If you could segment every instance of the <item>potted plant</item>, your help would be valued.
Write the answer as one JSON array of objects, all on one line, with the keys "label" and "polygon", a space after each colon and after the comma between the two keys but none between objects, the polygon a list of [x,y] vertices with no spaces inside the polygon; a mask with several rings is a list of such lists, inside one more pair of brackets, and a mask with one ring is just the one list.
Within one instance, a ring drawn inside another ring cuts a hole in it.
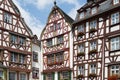
[{"label": "potted plant", "polygon": [[82,36],[86,33],[83,32],[78,32],[78,36]]},{"label": "potted plant", "polygon": [[79,75],[78,74],[77,79],[81,78],[85,78],[84,77],[83,75]]},{"label": "potted plant", "polygon": [[97,74],[93,73],[91,73],[87,76],[90,77],[97,77]]},{"label": "potted plant", "polygon": [[91,28],[89,32],[90,33],[91,33],[98,31],[94,28]]},{"label": "potted plant", "polygon": [[96,54],[97,53],[97,49],[94,49],[90,51],[89,54],[91,55],[92,54]]},{"label": "potted plant", "polygon": [[81,56],[85,56],[85,52],[79,52],[77,55],[77,57]]}]

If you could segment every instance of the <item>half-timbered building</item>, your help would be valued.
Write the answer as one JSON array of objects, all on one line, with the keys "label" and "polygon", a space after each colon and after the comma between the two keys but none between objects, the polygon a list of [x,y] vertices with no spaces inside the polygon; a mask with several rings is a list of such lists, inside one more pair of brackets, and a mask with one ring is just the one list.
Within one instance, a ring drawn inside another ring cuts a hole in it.
[{"label": "half-timbered building", "polygon": [[31,71],[31,40],[32,33],[31,31],[26,24],[23,18],[22,18],[20,13],[18,9],[15,5],[12,0],[0,0],[0,80],[29,80],[29,75]]},{"label": "half-timbered building", "polygon": [[70,43],[72,43],[71,38],[72,38],[71,35],[72,35],[71,32],[71,24],[73,21],[73,19],[71,18],[62,10],[56,5],[56,1],[54,4],[55,4],[50,13],[48,18],[47,23],[41,34],[41,46],[42,46],[41,48],[43,56],[43,72],[44,80],[71,80],[72,76],[71,78],[72,73],[71,72],[73,63],[72,60],[72,55],[70,55],[72,51],[70,49]]},{"label": "half-timbered building", "polygon": [[114,78],[120,78],[120,0],[87,0],[87,3],[79,9],[77,10],[77,14],[75,22],[73,24],[73,29],[74,41],[73,46],[74,44],[73,51],[74,55],[73,56],[74,63],[73,67],[74,71],[73,75],[74,80],[115,80],[119,80]]}]

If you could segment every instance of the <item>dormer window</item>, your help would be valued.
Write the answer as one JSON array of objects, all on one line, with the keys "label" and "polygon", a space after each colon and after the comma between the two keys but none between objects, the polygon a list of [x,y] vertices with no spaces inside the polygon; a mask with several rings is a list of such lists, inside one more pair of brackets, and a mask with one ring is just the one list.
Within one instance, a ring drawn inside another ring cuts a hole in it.
[{"label": "dormer window", "polygon": [[4,22],[8,23],[12,23],[12,16],[8,13],[4,13]]},{"label": "dormer window", "polygon": [[113,0],[113,3],[114,5],[119,3],[119,0]]},{"label": "dormer window", "polygon": [[96,13],[97,13],[97,7],[93,7],[91,11],[91,13],[92,15]]},{"label": "dormer window", "polygon": [[80,19],[84,18],[85,15],[84,12],[81,12],[80,15]]}]

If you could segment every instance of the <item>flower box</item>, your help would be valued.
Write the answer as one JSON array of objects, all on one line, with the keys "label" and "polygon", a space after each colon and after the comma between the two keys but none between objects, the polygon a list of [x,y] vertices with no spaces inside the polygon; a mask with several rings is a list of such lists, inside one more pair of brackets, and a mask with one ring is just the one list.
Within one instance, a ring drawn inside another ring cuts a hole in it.
[{"label": "flower box", "polygon": [[83,75],[79,75],[78,74],[77,79],[81,78],[85,78],[84,77]]},{"label": "flower box", "polygon": [[117,75],[111,75],[113,76],[109,76],[108,79],[109,80],[118,80],[117,77],[118,79]]},{"label": "flower box", "polygon": [[89,31],[89,33],[92,33],[98,31],[94,28],[91,28]]},{"label": "flower box", "polygon": [[82,36],[86,34],[83,32],[78,32],[78,36]]},{"label": "flower box", "polygon": [[95,50],[92,50],[88,53],[91,55],[92,54],[96,54],[97,53],[97,49],[93,49]]},{"label": "flower box", "polygon": [[77,57],[81,56],[85,56],[85,53],[83,52],[81,52],[77,54]]},{"label": "flower box", "polygon": [[98,74],[92,73],[87,76],[89,77],[97,77],[97,75]]}]

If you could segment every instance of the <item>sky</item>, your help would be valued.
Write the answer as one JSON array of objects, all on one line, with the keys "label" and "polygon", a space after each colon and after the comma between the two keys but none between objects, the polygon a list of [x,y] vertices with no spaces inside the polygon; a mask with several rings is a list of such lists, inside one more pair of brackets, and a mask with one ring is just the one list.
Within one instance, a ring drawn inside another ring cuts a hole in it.
[{"label": "sky", "polygon": [[[52,7],[54,6],[54,2],[55,0],[13,0],[14,4],[17,6],[21,13],[21,15],[24,19],[26,23],[30,28],[35,36],[35,33],[38,37],[39,39],[40,37],[40,35],[47,22],[48,17],[50,12],[51,12]],[[77,11],[75,10],[77,10],[86,3],[86,0],[56,0],[57,3],[58,8],[59,7],[67,14],[72,18],[75,19],[76,13]]]}]

